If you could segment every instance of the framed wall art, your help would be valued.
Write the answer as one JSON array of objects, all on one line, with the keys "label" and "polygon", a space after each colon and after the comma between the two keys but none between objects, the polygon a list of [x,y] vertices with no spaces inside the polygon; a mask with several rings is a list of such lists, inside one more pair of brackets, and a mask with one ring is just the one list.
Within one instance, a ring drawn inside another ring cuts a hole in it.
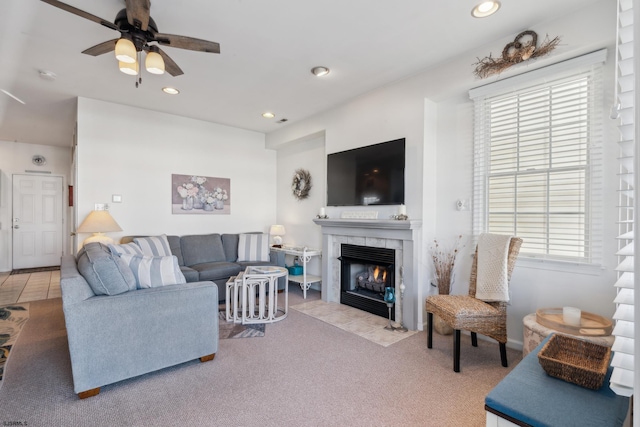
[{"label": "framed wall art", "polygon": [[172,174],[171,183],[171,192],[172,214],[230,214],[231,199],[230,182],[230,178],[211,177],[191,175]]}]

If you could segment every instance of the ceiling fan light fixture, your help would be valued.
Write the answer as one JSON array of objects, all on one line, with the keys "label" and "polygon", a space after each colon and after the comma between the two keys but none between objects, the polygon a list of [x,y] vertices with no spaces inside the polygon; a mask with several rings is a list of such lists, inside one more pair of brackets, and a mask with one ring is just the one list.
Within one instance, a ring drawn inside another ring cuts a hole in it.
[{"label": "ceiling fan light fixture", "polygon": [[473,8],[471,13],[473,17],[480,18],[487,17],[497,12],[501,5],[500,1],[494,0],[492,1],[484,1],[480,3]]},{"label": "ceiling fan light fixture", "polygon": [[116,42],[115,51],[115,55],[117,59],[121,62],[128,63],[136,63],[136,56],[137,52],[135,46],[131,40],[123,36]]},{"label": "ceiling fan light fixture", "polygon": [[161,89],[164,92],[171,95],[176,95],[180,93],[178,89],[171,87],[165,87]]},{"label": "ceiling fan light fixture", "polygon": [[312,68],[311,72],[315,75],[315,76],[320,77],[327,75],[330,71],[330,69],[326,67],[320,66],[319,66]]},{"label": "ceiling fan light fixture", "polygon": [[154,74],[160,75],[165,72],[165,65],[162,56],[158,53],[152,50],[147,53],[145,61],[145,65],[147,72]]},{"label": "ceiling fan light fixture", "polygon": [[127,63],[120,61],[119,62],[119,67],[120,71],[128,75],[137,75],[138,73],[138,68],[137,63]]}]

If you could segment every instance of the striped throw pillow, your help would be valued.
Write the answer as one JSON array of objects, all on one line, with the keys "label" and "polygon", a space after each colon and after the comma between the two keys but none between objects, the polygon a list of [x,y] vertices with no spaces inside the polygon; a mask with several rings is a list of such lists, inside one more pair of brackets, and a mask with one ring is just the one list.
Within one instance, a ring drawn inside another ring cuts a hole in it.
[{"label": "striped throw pillow", "polygon": [[141,248],[143,254],[147,256],[171,256],[173,255],[170,248],[167,237],[165,234],[158,236],[142,237],[134,238],[134,242]]},{"label": "striped throw pillow", "polygon": [[124,254],[139,255],[143,255],[141,248],[135,243],[132,242],[124,244],[109,244],[108,246],[112,254]]},{"label": "striped throw pillow", "polygon": [[149,256],[125,254],[119,255],[128,265],[132,271],[136,281],[138,289],[157,287],[186,283],[186,280],[178,265],[177,256]]},{"label": "striped throw pillow", "polygon": [[238,253],[238,257],[237,261],[255,261],[266,262],[270,261],[269,250],[269,234],[239,234]]}]

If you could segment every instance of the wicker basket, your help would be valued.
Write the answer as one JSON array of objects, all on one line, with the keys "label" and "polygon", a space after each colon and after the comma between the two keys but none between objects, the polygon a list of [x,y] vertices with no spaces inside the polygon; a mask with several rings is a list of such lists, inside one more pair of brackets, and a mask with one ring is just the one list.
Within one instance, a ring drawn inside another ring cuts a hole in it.
[{"label": "wicker basket", "polygon": [[611,348],[564,335],[554,334],[541,349],[538,355],[539,362],[548,375],[591,389],[596,390],[602,386],[608,368],[611,352]]}]

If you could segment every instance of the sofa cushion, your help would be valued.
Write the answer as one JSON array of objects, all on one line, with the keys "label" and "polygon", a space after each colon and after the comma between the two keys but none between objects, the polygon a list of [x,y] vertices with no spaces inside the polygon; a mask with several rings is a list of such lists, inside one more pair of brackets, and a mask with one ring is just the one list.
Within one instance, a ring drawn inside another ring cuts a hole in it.
[{"label": "sofa cushion", "polygon": [[141,255],[143,254],[141,248],[136,243],[130,242],[132,243],[118,244],[109,244],[108,247],[112,253],[117,255],[122,254],[126,254]]},{"label": "sofa cushion", "polygon": [[176,256],[178,260],[178,265],[184,266],[184,259],[182,253],[180,240],[180,236],[168,235],[167,238],[172,255]]},{"label": "sofa cushion", "polygon": [[173,255],[170,248],[167,236],[163,234],[163,235],[158,236],[140,237],[134,238],[134,242],[140,246],[144,255],[149,256],[169,256]]},{"label": "sofa cushion", "polygon": [[184,265],[192,267],[195,265],[212,262],[221,262],[225,261],[225,255],[220,234],[208,234],[206,235],[189,235],[181,237],[181,248],[184,260]]},{"label": "sofa cushion", "polygon": [[213,281],[230,277],[238,274],[243,269],[240,265],[223,261],[218,262],[214,262],[199,264],[190,267],[199,272],[199,280],[204,281],[209,280]]},{"label": "sofa cushion", "polygon": [[184,276],[187,282],[196,282],[200,280],[199,277],[199,272],[189,267],[185,266],[180,266],[180,269]]},{"label": "sofa cushion", "polygon": [[98,242],[92,242],[84,246],[79,252],[77,256],[77,261],[78,269],[96,295],[115,295],[136,289],[136,280],[131,270],[123,260],[117,255],[112,254],[108,247]]},{"label": "sofa cushion", "polygon": [[239,237],[237,262],[248,261],[258,261],[267,262],[270,260],[269,253],[269,234],[240,234]]},{"label": "sofa cushion", "polygon": [[235,262],[238,257],[238,248],[239,234],[222,234],[221,239],[222,239],[223,247],[227,263],[228,262]]},{"label": "sofa cushion", "polygon": [[150,256],[124,254],[120,255],[130,268],[136,280],[138,288],[142,289],[156,287],[186,283],[186,280],[180,269],[176,256]]}]

